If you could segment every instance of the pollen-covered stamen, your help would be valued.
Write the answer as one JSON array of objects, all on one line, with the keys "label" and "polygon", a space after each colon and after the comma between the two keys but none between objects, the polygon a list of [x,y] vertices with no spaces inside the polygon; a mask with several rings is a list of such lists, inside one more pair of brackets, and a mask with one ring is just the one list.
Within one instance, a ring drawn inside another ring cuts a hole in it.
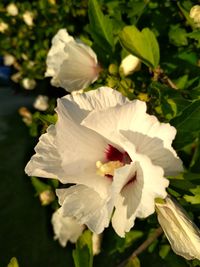
[{"label": "pollen-covered stamen", "polygon": [[101,176],[105,176],[109,178],[112,178],[114,174],[115,169],[117,169],[123,166],[124,164],[122,162],[118,161],[110,161],[106,163],[102,163],[101,161],[97,161],[96,164],[97,170],[97,174]]},{"label": "pollen-covered stamen", "polygon": [[109,144],[108,145],[108,146],[105,151],[106,160],[109,161],[119,161],[123,163],[124,164],[128,164],[132,161],[130,157],[126,151],[124,152],[119,151],[118,149],[113,146]]}]

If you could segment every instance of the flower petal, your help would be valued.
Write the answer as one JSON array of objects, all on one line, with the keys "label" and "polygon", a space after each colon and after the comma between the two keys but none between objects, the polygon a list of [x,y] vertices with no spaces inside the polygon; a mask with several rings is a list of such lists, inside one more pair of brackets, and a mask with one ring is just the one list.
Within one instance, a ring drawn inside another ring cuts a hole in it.
[{"label": "flower petal", "polygon": [[98,89],[84,93],[80,94],[73,94],[67,95],[60,99],[60,100],[71,118],[78,123],[80,123],[89,113],[89,111],[95,110],[99,111],[104,110],[110,107],[113,107],[118,105],[122,105],[126,103],[131,102],[121,94],[115,90],[112,89],[108,87],[100,87]]},{"label": "flower petal", "polygon": [[63,217],[62,214],[62,208],[60,208],[53,213],[51,221],[52,223],[55,235],[54,239],[58,239],[60,244],[64,247],[66,246],[68,241],[75,243],[82,233],[84,229],[84,226],[79,224],[74,218],[70,217]]},{"label": "flower petal", "polygon": [[189,260],[196,258],[200,261],[200,231],[188,217],[183,209],[171,198],[167,197],[164,204],[156,204],[158,216],[158,220],[164,231],[171,245],[171,246],[175,253]]},{"label": "flower petal", "polygon": [[75,217],[80,224],[86,224],[90,230],[98,234],[102,232],[106,226],[108,227],[112,210],[112,206],[107,199],[102,199],[99,194],[92,189],[83,185],[76,185],[66,189],[61,189],[55,190],[59,198],[59,202],[63,208],[63,216],[71,216]]},{"label": "flower petal", "polygon": [[55,126],[51,125],[47,130],[47,133],[44,134],[40,137],[39,142],[35,148],[36,154],[32,156],[31,160],[28,163],[25,168],[25,172],[30,176],[35,176],[49,178],[56,178],[64,176],[63,170],[61,166],[61,159],[58,153],[57,148],[55,142],[55,134],[56,136]]}]

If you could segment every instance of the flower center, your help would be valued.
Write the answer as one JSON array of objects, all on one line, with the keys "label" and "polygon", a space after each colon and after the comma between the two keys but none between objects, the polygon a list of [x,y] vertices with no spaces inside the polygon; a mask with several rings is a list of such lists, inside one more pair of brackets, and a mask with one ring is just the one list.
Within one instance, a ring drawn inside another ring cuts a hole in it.
[{"label": "flower center", "polygon": [[97,161],[96,163],[97,171],[96,173],[101,176],[107,177],[111,179],[113,178],[115,169],[117,169],[125,165],[125,164],[129,164],[132,161],[130,157],[127,152],[122,152],[120,151],[116,148],[109,144],[105,151],[105,156],[106,162],[104,163],[100,162],[102,161]]}]

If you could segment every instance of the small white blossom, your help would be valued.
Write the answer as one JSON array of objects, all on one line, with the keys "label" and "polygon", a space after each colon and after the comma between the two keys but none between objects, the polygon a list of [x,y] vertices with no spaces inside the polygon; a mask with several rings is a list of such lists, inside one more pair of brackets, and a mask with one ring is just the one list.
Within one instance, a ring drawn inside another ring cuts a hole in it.
[{"label": "small white blossom", "polygon": [[98,234],[102,232],[109,224],[112,216],[112,225],[117,234],[123,237],[132,227],[136,218],[144,218],[155,212],[155,198],[166,198],[166,188],[170,182],[164,176],[179,173],[182,169],[182,164],[171,145],[176,133],[175,128],[166,123],[160,123],[157,118],[146,113],[146,103],[138,100],[130,101],[118,92],[107,87],[102,87],[96,90],[81,94],[72,94],[59,99],[57,108],[58,120],[56,124],[49,127],[46,134],[42,135],[35,149],[36,153],[24,169],[28,175],[42,177],[57,178],[64,184],[71,183],[75,185],[65,188],[55,190],[63,210],[63,216],[75,217],[79,223],[87,225],[90,230]]},{"label": "small white blossom", "polygon": [[15,74],[11,75],[11,80],[16,83],[18,83],[21,79],[22,74],[20,72],[16,72],[18,73],[13,73]]},{"label": "small white blossom", "polygon": [[192,7],[190,11],[190,16],[193,20],[196,26],[196,27],[200,27],[200,5],[196,5]]},{"label": "small white blossom", "polygon": [[130,54],[131,55],[126,56],[122,61],[120,67],[120,69],[125,76],[127,76],[131,74],[132,74],[140,69],[141,65],[141,60],[137,57]]},{"label": "small white blossom", "polygon": [[64,247],[66,246],[68,241],[75,243],[82,233],[84,229],[84,226],[79,224],[74,218],[70,217],[63,217],[63,215],[62,208],[60,208],[54,212],[52,216],[52,220],[53,229],[55,234],[54,239],[59,241],[60,245]]},{"label": "small white blossom", "polygon": [[4,64],[5,66],[9,66],[13,65],[13,64],[15,61],[15,57],[13,55],[9,54],[5,54],[3,58]]},{"label": "small white blossom", "polygon": [[22,85],[25,89],[29,90],[33,90],[36,86],[36,81],[34,79],[24,78],[22,81]]},{"label": "small white blossom", "polygon": [[35,109],[37,109],[41,111],[43,111],[47,110],[49,106],[48,101],[49,100],[47,96],[42,95],[38,95],[38,96],[35,101],[33,105]]},{"label": "small white blossom", "polygon": [[32,25],[33,27],[34,22],[33,24],[34,17],[32,12],[30,11],[25,11],[25,12],[22,16],[24,21],[27,25],[31,27]]},{"label": "small white blossom", "polygon": [[8,14],[12,16],[17,16],[18,14],[18,10],[17,6],[13,3],[10,3],[6,8]]},{"label": "small white blossom", "polygon": [[52,41],[52,46],[49,51],[47,57],[47,69],[45,75],[47,77],[52,77],[51,82],[52,86],[61,87],[70,92],[74,90],[79,90],[85,88],[92,83],[97,80],[99,73],[100,69],[98,64],[96,55],[92,49],[88,46],[80,42],[75,41],[73,37],[69,35],[65,29],[61,29],[54,37]]},{"label": "small white blossom", "polygon": [[197,258],[196,259],[200,260],[200,231],[188,217],[183,209],[174,201],[169,197],[167,197],[164,204],[156,203],[156,210],[158,214],[158,220],[165,233],[165,234],[169,241],[174,252],[179,255],[189,260]]},{"label": "small white blossom", "polygon": [[0,33],[3,33],[9,28],[8,24],[2,21],[0,21]]}]

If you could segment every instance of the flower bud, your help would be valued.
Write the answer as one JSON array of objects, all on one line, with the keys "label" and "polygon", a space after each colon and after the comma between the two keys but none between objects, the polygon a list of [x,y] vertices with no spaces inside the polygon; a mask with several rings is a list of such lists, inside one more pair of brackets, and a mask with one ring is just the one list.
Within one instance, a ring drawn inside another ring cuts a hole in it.
[{"label": "flower bud", "polygon": [[33,24],[33,13],[29,11],[27,11],[22,15],[23,17],[23,19],[25,23],[29,26],[33,26],[34,22]]},{"label": "flower bud", "polygon": [[9,27],[8,24],[2,21],[0,23],[0,33],[4,33],[8,28]]},{"label": "flower bud", "polygon": [[196,259],[200,260],[200,231],[196,226],[188,217],[182,207],[170,197],[166,197],[164,205],[163,203],[156,203],[156,209],[158,216],[158,220],[165,234],[171,245],[171,246],[175,253],[187,259],[187,260]]},{"label": "flower bud", "polygon": [[13,3],[10,3],[6,8],[8,14],[12,16],[17,16],[18,14],[18,10],[17,6]]},{"label": "flower bud", "polygon": [[46,191],[41,192],[39,195],[40,200],[42,205],[44,206],[48,205],[54,201],[55,199],[55,195],[52,191],[48,190],[44,190]]},{"label": "flower bud", "polygon": [[9,54],[5,54],[3,59],[4,63],[5,66],[9,66],[13,65],[13,64],[15,61],[15,57],[13,55]]},{"label": "flower bud", "polygon": [[135,72],[139,70],[140,70],[141,66],[141,62],[140,59],[130,54],[131,55],[126,56],[122,61],[120,67],[120,71],[121,71],[123,75],[127,76],[134,73]]},{"label": "flower bud", "polygon": [[34,108],[40,110],[40,111],[44,111],[48,109],[49,106],[48,101],[48,97],[43,95],[38,95],[38,96],[33,104]]},{"label": "flower bud", "polygon": [[24,78],[22,81],[22,85],[25,89],[29,90],[33,90],[36,86],[36,81],[34,79]]},{"label": "flower bud", "polygon": [[196,26],[196,27],[200,27],[200,5],[196,5],[192,7],[190,11],[190,16],[193,20]]}]

